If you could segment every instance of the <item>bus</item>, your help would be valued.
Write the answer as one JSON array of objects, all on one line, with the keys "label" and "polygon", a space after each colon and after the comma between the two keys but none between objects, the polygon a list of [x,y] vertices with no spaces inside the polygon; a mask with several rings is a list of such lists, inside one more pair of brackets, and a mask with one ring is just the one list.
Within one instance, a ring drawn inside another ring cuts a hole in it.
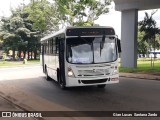
[{"label": "bus", "polygon": [[61,88],[64,89],[68,87],[77,86],[91,86],[95,85],[100,88],[104,88],[108,84],[119,83],[118,59],[118,54],[121,50],[120,41],[115,33],[114,29],[111,27],[105,27],[99,26],[93,27],[68,27],[53,34],[47,36],[41,39],[41,58],[40,56],[42,66],[47,80],[53,80],[57,81]]}]

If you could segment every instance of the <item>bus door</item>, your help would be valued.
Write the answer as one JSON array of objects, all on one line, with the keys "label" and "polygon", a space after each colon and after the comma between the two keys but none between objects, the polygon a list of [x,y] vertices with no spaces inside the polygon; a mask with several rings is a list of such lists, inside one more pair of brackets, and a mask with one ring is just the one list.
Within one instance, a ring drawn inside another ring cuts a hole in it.
[{"label": "bus door", "polygon": [[60,42],[58,43],[59,45],[59,72],[60,82],[59,80],[60,84],[63,84],[65,87],[66,83],[65,78],[65,64],[64,51],[65,51],[64,44],[64,38],[56,38],[59,40],[56,40]]}]

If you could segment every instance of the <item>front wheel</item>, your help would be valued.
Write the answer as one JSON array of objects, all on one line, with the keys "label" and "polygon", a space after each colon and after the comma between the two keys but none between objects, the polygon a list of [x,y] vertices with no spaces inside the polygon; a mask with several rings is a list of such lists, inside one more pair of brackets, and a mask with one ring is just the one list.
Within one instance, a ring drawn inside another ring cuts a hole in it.
[{"label": "front wheel", "polygon": [[106,84],[101,84],[103,85],[97,85],[98,88],[105,88],[106,86]]},{"label": "front wheel", "polygon": [[65,87],[63,80],[62,82],[61,80],[59,84],[61,89],[65,90],[66,89],[66,85]]},{"label": "front wheel", "polygon": [[60,86],[61,89],[65,90],[66,88],[66,87],[63,80],[62,79],[60,73],[59,75],[59,70],[57,73],[58,82]]}]

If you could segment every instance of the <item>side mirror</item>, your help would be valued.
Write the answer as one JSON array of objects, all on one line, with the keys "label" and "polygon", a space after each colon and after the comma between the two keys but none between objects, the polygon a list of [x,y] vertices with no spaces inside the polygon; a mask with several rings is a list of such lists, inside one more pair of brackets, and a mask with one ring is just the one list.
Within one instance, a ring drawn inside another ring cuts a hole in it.
[{"label": "side mirror", "polygon": [[118,52],[121,53],[122,52],[121,49],[121,43],[120,39],[117,38],[117,40]]}]

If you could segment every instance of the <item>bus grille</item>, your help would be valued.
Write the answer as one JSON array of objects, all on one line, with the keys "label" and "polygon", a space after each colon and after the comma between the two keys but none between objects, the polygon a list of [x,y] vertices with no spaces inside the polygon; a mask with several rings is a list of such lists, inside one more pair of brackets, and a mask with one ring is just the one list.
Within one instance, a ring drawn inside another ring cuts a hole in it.
[{"label": "bus grille", "polygon": [[103,83],[107,81],[109,79],[101,79],[99,80],[82,80],[80,81],[84,84],[90,84],[99,83]]},{"label": "bus grille", "polygon": [[78,76],[100,76],[109,75],[110,73],[108,69],[94,69],[92,70],[78,70]]}]

